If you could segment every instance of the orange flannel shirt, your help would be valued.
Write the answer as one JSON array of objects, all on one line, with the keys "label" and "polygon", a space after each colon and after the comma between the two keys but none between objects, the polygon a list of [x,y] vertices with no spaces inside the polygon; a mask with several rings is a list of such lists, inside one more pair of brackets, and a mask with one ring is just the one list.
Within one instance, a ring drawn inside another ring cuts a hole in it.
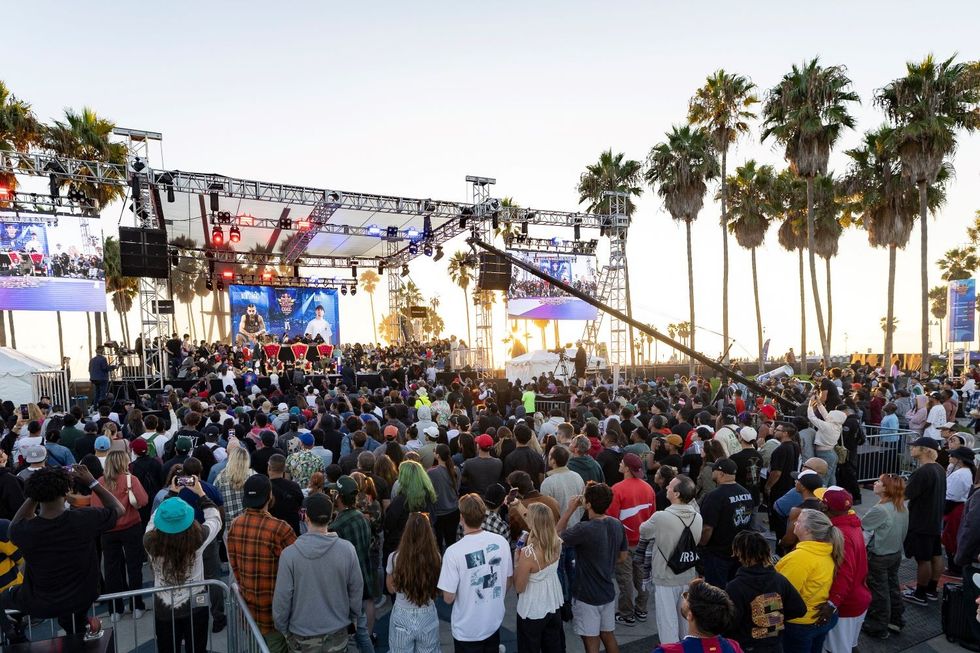
[{"label": "orange flannel shirt", "polygon": [[282,551],[296,540],[296,535],[287,523],[274,517],[265,510],[248,509],[233,520],[229,528],[226,543],[229,561],[242,595],[262,633],[266,634],[275,630],[272,612],[272,605],[279,560]]}]

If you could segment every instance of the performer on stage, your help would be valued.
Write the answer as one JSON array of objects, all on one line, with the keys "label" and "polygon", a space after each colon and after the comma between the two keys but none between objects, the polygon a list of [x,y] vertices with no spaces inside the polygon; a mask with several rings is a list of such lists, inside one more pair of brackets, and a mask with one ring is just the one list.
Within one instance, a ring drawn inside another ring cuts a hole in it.
[{"label": "performer on stage", "polygon": [[308,338],[315,339],[319,336],[327,343],[332,343],[332,331],[331,326],[324,318],[324,309],[322,305],[317,305],[315,310],[316,317],[308,323],[304,333]]},{"label": "performer on stage", "polygon": [[266,334],[266,328],[264,320],[261,316],[257,314],[255,304],[249,304],[246,309],[246,314],[242,316],[239,325],[239,331],[238,338],[244,339],[249,342],[256,342],[259,337]]}]

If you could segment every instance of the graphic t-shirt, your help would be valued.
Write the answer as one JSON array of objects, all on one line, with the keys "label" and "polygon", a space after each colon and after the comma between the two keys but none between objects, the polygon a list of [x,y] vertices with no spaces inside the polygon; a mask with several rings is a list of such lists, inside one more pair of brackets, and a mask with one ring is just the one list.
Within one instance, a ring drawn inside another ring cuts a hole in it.
[{"label": "graphic t-shirt", "polygon": [[737,483],[721,484],[703,498],[701,509],[704,526],[710,526],[714,529],[704,550],[717,556],[731,558],[732,554],[731,545],[737,533],[750,528],[754,506],[752,495],[748,490]]},{"label": "graphic t-shirt", "polygon": [[655,496],[652,487],[641,479],[631,478],[622,481],[612,487],[613,501],[606,513],[610,517],[617,518],[623,525],[626,532],[628,546],[637,546],[640,536],[640,525],[648,519],[656,510]]},{"label": "graphic t-shirt", "polygon": [[439,590],[455,594],[451,618],[453,638],[459,641],[481,641],[491,636],[500,628],[504,615],[504,599],[508,578],[512,577],[513,569],[508,541],[499,535],[484,531],[465,536],[446,550],[438,583]]},{"label": "graphic t-shirt", "polygon": [[750,491],[755,505],[759,505],[761,498],[761,471],[763,467],[763,457],[755,448],[744,448],[730,457],[737,467],[736,482]]},{"label": "graphic t-shirt", "polygon": [[571,593],[576,600],[595,606],[601,606],[615,600],[615,565],[620,552],[628,550],[624,529],[619,520],[609,517],[580,522],[562,533],[563,544],[576,548],[576,573]]}]

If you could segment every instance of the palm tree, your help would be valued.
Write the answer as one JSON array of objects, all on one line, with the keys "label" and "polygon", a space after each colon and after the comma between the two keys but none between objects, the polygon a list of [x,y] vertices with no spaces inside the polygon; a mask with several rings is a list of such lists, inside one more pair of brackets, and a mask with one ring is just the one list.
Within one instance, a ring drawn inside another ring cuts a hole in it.
[{"label": "palm tree", "polygon": [[536,319],[532,320],[533,324],[540,330],[541,340],[541,349],[547,349],[546,334],[546,329],[549,323],[549,320],[543,319]]},{"label": "palm tree", "polygon": [[377,323],[375,315],[375,309],[373,300],[373,296],[376,289],[382,278],[373,270],[368,269],[361,273],[359,280],[361,289],[369,295],[371,310],[374,342],[378,343],[377,330]]},{"label": "palm tree", "polygon": [[[896,318],[880,317],[880,326],[883,332],[887,333],[887,337],[891,337],[894,333],[897,327],[899,320]],[[890,368],[890,358],[887,357],[882,359],[884,361],[883,365]],[[887,327],[886,325],[891,325]]]},{"label": "palm tree", "polygon": [[708,77],[704,85],[696,91],[689,104],[688,119],[690,123],[707,129],[710,133],[715,148],[721,159],[721,188],[720,192],[723,264],[722,287],[723,331],[723,347],[726,351],[724,358],[726,365],[728,360],[729,324],[728,297],[729,264],[728,255],[727,177],[727,152],[740,136],[750,131],[748,121],[757,117],[752,108],[758,101],[755,91],[755,84],[744,76],[726,73],[722,68]]},{"label": "palm tree", "polygon": [[[119,317],[121,330],[121,339],[128,345],[130,341],[125,315],[132,309],[133,301],[139,292],[139,278],[124,277],[121,272],[120,251],[119,241],[114,236],[109,236],[104,240],[103,255],[103,260],[106,279],[106,294],[112,294],[112,304]],[[59,314],[59,328],[60,326],[60,312]]]},{"label": "palm tree", "polygon": [[[21,100],[12,94],[4,82],[0,80],[0,156],[4,156],[8,152],[26,152],[30,146],[38,142],[41,131],[41,127],[36,118],[29,103]],[[0,172],[0,185],[10,191],[16,190],[17,185],[16,176],[12,173]]]},{"label": "palm tree", "polygon": [[795,65],[768,94],[763,111],[764,116],[762,138],[763,142],[771,137],[784,148],[784,154],[793,171],[806,180],[807,202],[806,232],[812,290],[825,366],[829,365],[830,349],[818,287],[815,257],[813,199],[814,181],[817,176],[826,174],[830,152],[844,129],[853,128],[855,122],[848,110],[848,103],[860,101],[858,95],[850,90],[851,82],[843,66],[822,67],[815,58],[799,67]]},{"label": "palm tree", "polygon": [[928,297],[930,304],[930,312],[932,316],[939,320],[940,348],[940,352],[945,350],[943,321],[947,315],[947,301],[948,287],[945,285],[933,287],[929,292]]},{"label": "palm tree", "polygon": [[938,266],[942,272],[941,277],[944,281],[947,281],[970,278],[980,264],[980,258],[978,258],[977,253],[972,247],[961,247],[951,249],[946,252],[943,258],[937,261]]},{"label": "palm tree", "polygon": [[805,278],[804,253],[806,246],[805,212],[806,202],[805,183],[788,168],[780,172],[774,180],[771,200],[774,212],[785,216],[778,232],[778,240],[781,246],[788,251],[796,251],[798,255],[800,309],[801,321],[801,343],[800,374],[807,374]]},{"label": "palm tree", "polygon": [[473,262],[471,257],[465,250],[459,250],[450,257],[448,264],[448,270],[451,281],[461,288],[464,295],[464,310],[466,315],[467,325],[467,345],[472,346],[469,302],[467,290],[470,283],[473,277]]},{"label": "palm tree", "polygon": [[739,245],[751,251],[751,265],[757,327],[758,363],[760,374],[764,372],[763,359],[763,334],[757,272],[756,250],[763,242],[773,214],[772,202],[775,173],[771,165],[758,166],[754,160],[749,160],[744,165],[737,168],[734,175],[728,179],[727,184],[730,194],[730,207],[728,228],[734,235]]},{"label": "palm tree", "polygon": [[954,62],[955,56],[939,63],[930,55],[920,62],[907,62],[905,76],[891,82],[876,93],[875,101],[883,109],[895,126],[891,140],[902,162],[903,174],[918,187],[921,244],[920,257],[921,296],[921,328],[922,369],[929,370],[928,332],[928,187],[936,182],[947,158],[952,155],[956,145],[956,132],[961,129],[971,132],[980,127],[980,65]]},{"label": "palm tree", "polygon": [[815,178],[813,186],[814,248],[816,256],[824,259],[826,283],[826,334],[828,350],[832,345],[833,313],[831,259],[837,255],[840,240],[844,227],[841,221],[841,203],[838,196],[838,183],[831,173]]},{"label": "palm tree", "polygon": [[[689,296],[690,348],[694,350],[694,335],[695,315],[691,226],[703,205],[708,182],[719,175],[719,166],[707,130],[686,125],[681,127],[674,126],[667,136],[667,141],[654,146],[649,154],[645,180],[652,186],[656,186],[658,194],[663,198],[666,208],[674,220],[684,223],[686,231]],[[693,359],[689,361],[690,375],[694,373]]]},{"label": "palm tree", "polygon": [[196,241],[187,236],[179,236],[170,240],[169,244],[178,250],[179,264],[171,269],[170,274],[171,294],[174,299],[184,304],[187,311],[188,333],[196,339],[195,328],[191,311],[191,304],[196,296],[196,285],[202,273],[202,263],[197,257],[198,245]]},{"label": "palm tree", "polygon": [[579,204],[587,203],[587,212],[607,215],[610,211],[609,198],[605,196],[605,192],[621,192],[626,194],[626,209],[628,217],[632,215],[636,209],[632,199],[640,196],[643,191],[641,183],[642,163],[635,160],[626,160],[624,153],[613,154],[611,149],[601,152],[597,162],[586,167],[586,171],[581,175],[577,189],[579,193]]}]

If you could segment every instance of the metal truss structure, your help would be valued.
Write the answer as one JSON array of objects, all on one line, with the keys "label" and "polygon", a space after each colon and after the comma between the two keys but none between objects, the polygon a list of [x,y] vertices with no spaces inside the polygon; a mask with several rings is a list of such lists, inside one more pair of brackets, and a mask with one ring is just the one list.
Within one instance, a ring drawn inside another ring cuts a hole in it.
[{"label": "metal truss structure", "polygon": [[[200,196],[202,218],[206,218],[205,195],[312,207],[309,217],[291,220],[289,228],[301,233],[282,255],[264,255],[205,247],[200,250],[214,265],[221,265],[214,279],[231,267],[235,279],[242,273],[232,266],[282,265],[317,268],[369,267],[388,273],[389,314],[399,316],[404,312],[403,266],[465,233],[490,241],[497,229],[509,235],[507,248],[520,252],[549,252],[593,256],[599,241],[579,239],[581,228],[597,230],[610,241],[610,262],[602,268],[599,298],[631,315],[625,249],[629,219],[625,212],[626,198],[621,194],[610,194],[608,215],[504,206],[490,194],[494,178],[469,176],[471,202],[458,202],[361,193],[236,178],[221,175],[152,168],[147,144],[162,139],[159,133],[117,128],[114,134],[127,140],[131,159],[127,166],[69,159],[42,152],[0,152],[0,171],[51,178],[53,182],[69,181],[125,186],[136,192],[132,198],[138,226],[149,228],[162,226],[161,193],[188,193]],[[381,238],[384,244],[383,255],[339,257],[308,252],[307,248],[318,233]],[[474,353],[471,362],[482,376],[493,373],[492,294],[476,292],[476,342],[469,344]],[[141,278],[139,299],[142,331],[146,344],[170,332],[168,319],[156,312],[157,301],[168,298],[167,285]],[[427,216],[438,224],[426,231],[408,228],[331,224],[338,210],[366,211],[371,213]],[[218,216],[212,213],[212,223],[247,229],[284,230],[279,215],[259,216],[247,214]],[[625,324],[612,318],[609,362],[627,364],[632,343]],[[48,202],[54,215],[78,215],[86,209],[83,201],[76,206],[69,200],[32,195],[31,201]],[[568,240],[527,237],[529,225],[573,229],[576,237]],[[602,317],[587,324],[584,338],[590,351],[596,349]],[[143,373],[162,386],[165,362],[151,370],[148,363]],[[407,335],[399,323],[399,341]],[[294,273],[289,280],[303,279]]]}]

